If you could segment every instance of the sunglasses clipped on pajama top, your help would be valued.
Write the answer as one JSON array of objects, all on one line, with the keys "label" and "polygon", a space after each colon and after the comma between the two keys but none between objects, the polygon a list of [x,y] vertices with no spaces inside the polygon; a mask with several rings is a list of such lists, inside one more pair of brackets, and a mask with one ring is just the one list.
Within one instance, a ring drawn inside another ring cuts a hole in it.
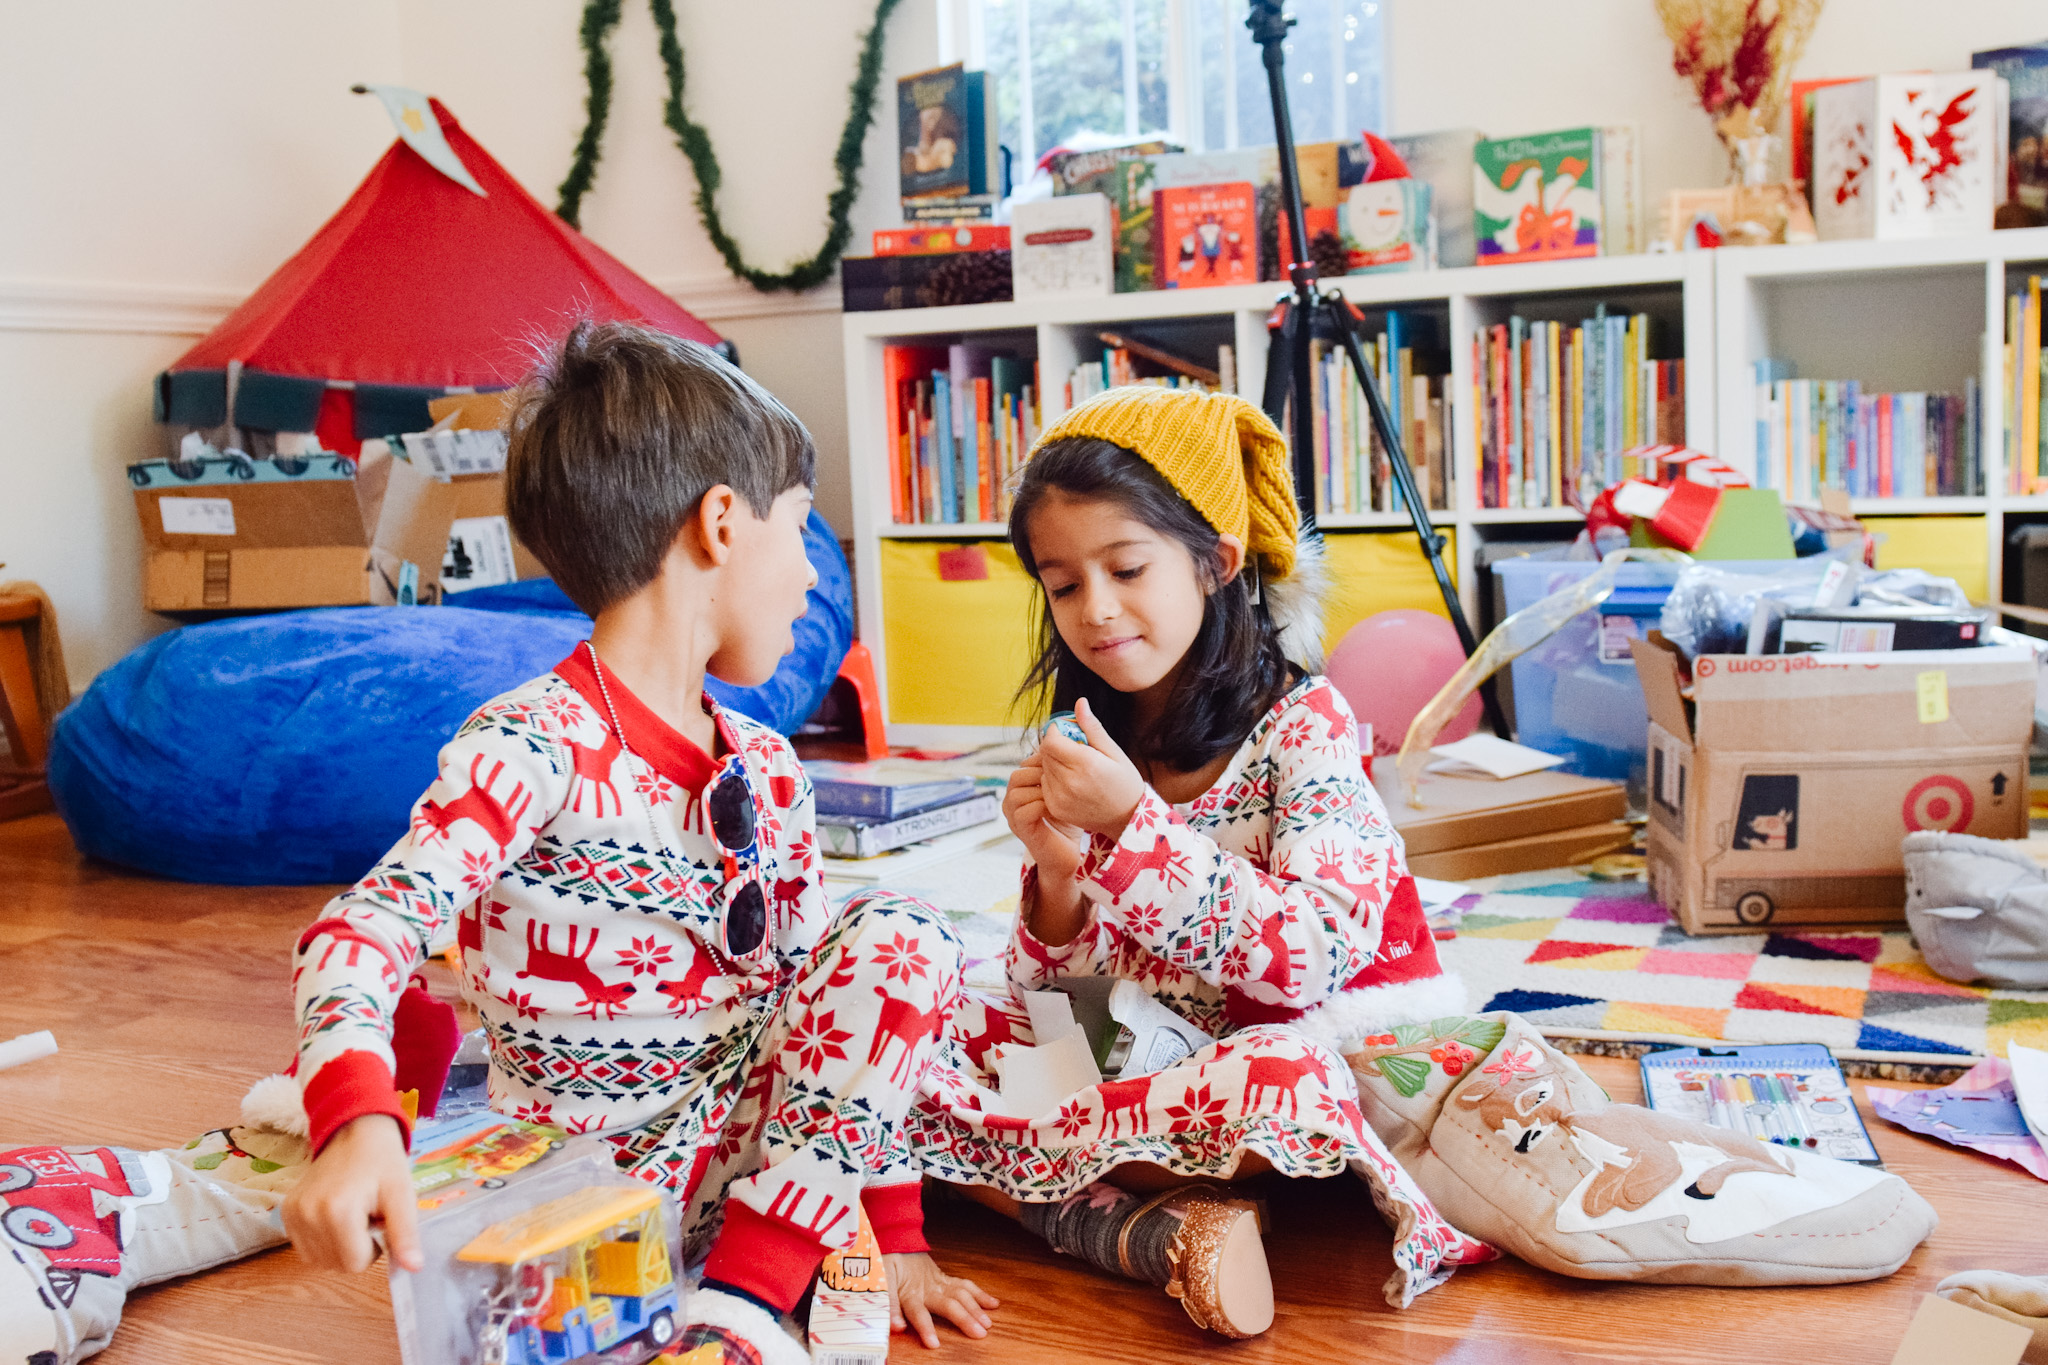
[{"label": "sunglasses clipped on pajama top", "polygon": [[749,958],[761,948],[766,938],[767,910],[761,881],[757,813],[754,795],[740,753],[728,753],[707,791],[706,805],[712,836],[723,855],[728,885],[744,873],[746,880],[728,896],[721,931],[723,953],[734,959]]},{"label": "sunglasses clipped on pajama top", "polygon": [[[735,747],[720,761],[706,790],[705,803],[713,840],[721,851],[727,888],[744,875],[745,881],[728,893],[720,927],[720,951],[733,960],[750,959],[761,950],[766,940],[767,910],[761,879],[757,805],[741,752]],[[587,639],[579,647],[587,652],[609,719],[623,749],[631,751],[611,695],[605,668]],[[642,793],[641,806],[657,849],[668,847],[659,831],[651,809]]]}]

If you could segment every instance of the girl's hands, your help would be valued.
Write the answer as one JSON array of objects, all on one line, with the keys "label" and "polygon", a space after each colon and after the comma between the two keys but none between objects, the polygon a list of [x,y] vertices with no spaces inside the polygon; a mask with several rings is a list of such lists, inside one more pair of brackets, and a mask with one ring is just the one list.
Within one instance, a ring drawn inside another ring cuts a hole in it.
[{"label": "girl's hands", "polygon": [[1080,745],[1053,729],[1045,732],[1035,758],[1039,761],[1041,799],[1050,820],[1114,840],[1119,838],[1145,792],[1145,780],[1097,719],[1085,697],[1076,705],[1076,719],[1089,741]]},{"label": "girl's hands", "polygon": [[316,1269],[361,1272],[376,1258],[370,1232],[372,1224],[382,1223],[392,1260],[409,1271],[422,1270],[411,1162],[397,1121],[384,1114],[368,1114],[351,1121],[335,1133],[283,1203],[285,1229],[304,1259]]},{"label": "girl's hands", "polygon": [[933,1321],[934,1313],[949,1320],[968,1338],[984,1338],[991,1324],[987,1312],[998,1307],[998,1300],[969,1279],[951,1276],[942,1271],[928,1253],[885,1254],[884,1262],[891,1303],[892,1330],[899,1332],[914,1331],[924,1346],[935,1350],[940,1343]]},{"label": "girl's hands", "polygon": [[1024,844],[1039,872],[1040,882],[1071,883],[1085,855],[1087,843],[1085,832],[1054,822],[1046,809],[1043,786],[1043,761],[1041,753],[1033,753],[1010,775],[1002,810],[1013,834]]}]

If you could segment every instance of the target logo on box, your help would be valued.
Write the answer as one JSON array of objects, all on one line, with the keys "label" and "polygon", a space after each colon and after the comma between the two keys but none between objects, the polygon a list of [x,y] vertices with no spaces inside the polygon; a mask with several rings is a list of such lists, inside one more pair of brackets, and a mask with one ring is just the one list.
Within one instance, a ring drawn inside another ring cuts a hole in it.
[{"label": "target logo on box", "polygon": [[1934,775],[1921,780],[1908,791],[1902,810],[1903,820],[1908,831],[1933,830],[1943,832],[1959,832],[1967,829],[1974,813],[1974,801],[1969,788],[1961,779],[1948,775]]}]

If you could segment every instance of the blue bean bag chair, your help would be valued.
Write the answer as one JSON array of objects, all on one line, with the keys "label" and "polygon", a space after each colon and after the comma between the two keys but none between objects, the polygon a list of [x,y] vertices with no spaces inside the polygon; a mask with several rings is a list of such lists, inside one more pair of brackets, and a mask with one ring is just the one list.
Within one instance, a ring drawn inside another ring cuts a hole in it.
[{"label": "blue bean bag chair", "polygon": [[[551,669],[588,635],[590,622],[549,579],[462,593],[459,607],[326,609],[231,619],[184,627],[150,641],[102,674],[55,725],[47,771],[57,806],[81,852],[129,867],[189,881],[235,884],[345,883],[362,875],[405,830],[411,806],[434,776],[437,751],[479,704]],[[770,681],[750,690],[711,679],[709,688],[722,704],[789,734],[817,709],[852,639],[851,576],[830,526],[814,512],[804,538],[820,578],[794,631],[796,646]]]}]

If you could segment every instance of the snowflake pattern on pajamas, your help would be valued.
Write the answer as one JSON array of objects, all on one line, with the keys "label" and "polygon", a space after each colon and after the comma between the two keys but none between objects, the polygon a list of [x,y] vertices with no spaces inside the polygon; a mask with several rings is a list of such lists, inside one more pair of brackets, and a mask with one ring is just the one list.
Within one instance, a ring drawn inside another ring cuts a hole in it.
[{"label": "snowflake pattern on pajamas", "polygon": [[[1326,679],[1305,678],[1262,719],[1209,791],[1184,806],[1171,806],[1148,789],[1120,839],[1094,838],[1079,875],[1093,911],[1089,925],[1068,945],[1046,946],[1018,924],[1008,954],[1012,998],[969,992],[906,1127],[926,1171],[956,1183],[985,1184],[1030,1201],[1062,1199],[1121,1163],[1147,1161],[1191,1177],[1228,1178],[1251,1151],[1291,1177],[1360,1173],[1396,1235],[1388,1301],[1401,1307],[1463,1265],[1494,1258],[1495,1250],[1446,1223],[1363,1120],[1354,1076],[1342,1056],[1311,1034],[1318,1008],[1340,997],[1351,1018],[1400,1009],[1392,992],[1441,975],[1397,837],[1363,771],[1350,710]],[[1166,1070],[1085,1088],[1048,1115],[1007,1115],[995,1086],[991,1054],[1004,1043],[1031,1043],[1029,1020],[1016,994],[1075,976],[1112,976],[1136,981],[1162,1003],[1221,1039]],[[1023,902],[1031,903],[1036,872],[1026,869]]]},{"label": "snowflake pattern on pajamas", "polygon": [[[551,673],[483,706],[440,753],[440,774],[415,807],[410,830],[367,877],[335,899],[301,938],[293,971],[301,1040],[297,1068],[311,1111],[338,1122],[389,1102],[391,1011],[424,957],[458,947],[461,984],[487,1028],[493,1108],[610,1142],[622,1168],[678,1190],[692,1248],[705,1246],[729,1197],[808,1235],[851,1238],[861,1189],[917,1179],[898,1131],[960,994],[960,950],[946,917],[905,896],[869,895],[834,918],[820,883],[811,789],[786,739],[706,700],[727,751],[739,754],[760,806],[761,883],[771,912],[769,941],[754,961],[733,961],[719,950],[726,902],[742,883],[678,850],[690,846],[682,825],[709,775],[705,758],[610,677],[622,740],[581,651]],[[667,793],[650,814],[636,793]],[[342,1090],[335,1107],[314,1102]]]}]

